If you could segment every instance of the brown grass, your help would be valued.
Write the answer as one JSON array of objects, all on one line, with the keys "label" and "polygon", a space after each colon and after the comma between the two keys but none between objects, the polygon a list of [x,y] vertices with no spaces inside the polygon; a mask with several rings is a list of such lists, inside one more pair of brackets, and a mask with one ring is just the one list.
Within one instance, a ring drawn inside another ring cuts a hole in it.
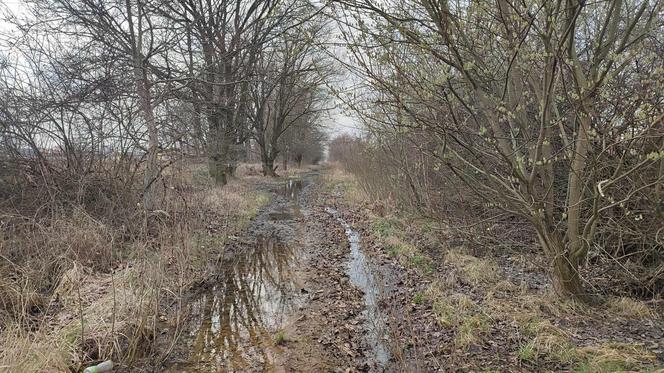
[{"label": "brown grass", "polygon": [[[212,186],[204,165],[179,165],[180,169],[166,174],[162,196],[161,209],[146,215],[139,209],[127,212],[134,222],[131,226],[110,224],[118,218],[95,217],[81,208],[66,210],[49,220],[36,222],[28,218],[17,218],[10,240],[0,240],[0,298],[0,371],[64,371],[80,368],[91,360],[110,358],[125,363],[134,361],[147,353],[156,334],[159,322],[163,322],[162,306],[179,302],[184,291],[200,278],[207,276],[208,262],[213,261],[228,237],[245,226],[262,205],[270,201],[267,194],[253,192],[251,181],[234,179],[224,188]],[[168,320],[169,328],[178,328],[178,320]]]},{"label": "brown grass", "polygon": [[0,365],[9,367],[15,371],[64,371],[70,368],[79,368],[86,360],[101,357],[108,357],[122,345],[122,353],[129,354],[135,353],[126,347],[137,342],[130,337],[138,335],[137,331],[147,330],[149,325],[153,325],[153,316],[146,316],[154,313],[156,299],[150,288],[144,286],[135,280],[146,268],[127,268],[112,274],[100,274],[75,263],[73,267],[65,273],[48,303],[48,307],[60,308],[60,312],[48,314],[40,322],[39,328],[34,331],[28,331],[16,324],[10,325],[2,336],[2,352],[0,356]]},{"label": "brown grass", "polygon": [[579,352],[581,359],[586,360],[580,366],[579,371],[586,372],[605,372],[628,371],[634,371],[653,370],[657,363],[657,358],[651,353],[641,346],[633,344],[619,343],[614,342],[612,343],[604,343],[600,345],[581,348]]},{"label": "brown grass", "polygon": [[476,286],[482,284],[488,284],[498,282],[500,279],[500,272],[496,263],[489,259],[479,258],[454,251],[451,251],[446,254],[444,259],[446,263],[455,267],[460,272],[460,280],[464,283]]},{"label": "brown grass", "polygon": [[472,345],[480,343],[488,332],[492,323],[492,319],[480,306],[480,305],[467,295],[460,293],[450,293],[442,290],[444,285],[438,282],[435,282],[427,288],[426,295],[428,299],[434,299],[433,304],[433,310],[437,317],[439,322],[444,326],[455,330],[455,336],[454,343],[457,348],[466,349]]},{"label": "brown grass", "polygon": [[655,317],[655,313],[649,308],[647,304],[643,301],[625,297],[611,297],[608,302],[608,310],[610,314],[620,317],[634,319],[651,319]]}]

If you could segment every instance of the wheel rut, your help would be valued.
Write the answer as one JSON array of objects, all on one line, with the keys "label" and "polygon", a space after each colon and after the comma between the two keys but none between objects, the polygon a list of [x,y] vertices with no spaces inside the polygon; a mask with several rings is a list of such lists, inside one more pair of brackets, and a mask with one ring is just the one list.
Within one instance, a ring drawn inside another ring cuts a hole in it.
[{"label": "wheel rut", "polygon": [[319,201],[317,174],[307,174],[300,178],[260,186],[272,192],[272,202],[260,211],[243,235],[237,237],[225,249],[223,258],[219,261],[216,275],[193,291],[187,304],[182,334],[162,368],[167,372],[201,372],[217,371],[240,372],[389,371],[390,353],[379,328],[384,326],[378,305],[379,291],[371,274],[369,263],[362,253],[357,232],[337,214]]}]

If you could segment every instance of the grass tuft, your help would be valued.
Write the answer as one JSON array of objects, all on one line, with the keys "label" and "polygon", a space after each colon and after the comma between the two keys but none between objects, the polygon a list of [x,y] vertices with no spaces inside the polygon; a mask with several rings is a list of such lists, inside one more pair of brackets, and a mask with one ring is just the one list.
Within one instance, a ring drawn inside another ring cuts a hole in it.
[{"label": "grass tuft", "polygon": [[278,332],[277,332],[274,338],[274,341],[275,345],[280,346],[281,346],[287,343],[288,341],[288,339],[285,333],[286,332],[280,331]]},{"label": "grass tuft", "polygon": [[633,319],[647,319],[654,318],[654,313],[645,302],[627,297],[611,297],[608,302],[608,309],[611,314],[615,316]]},{"label": "grass tuft", "polygon": [[579,364],[575,370],[577,372],[596,372],[601,373],[606,372],[631,371],[643,371],[654,368],[657,361],[657,357],[640,345],[614,342],[612,343],[605,343],[598,346],[592,346],[584,347],[579,350],[579,354],[583,362]]},{"label": "grass tuft", "polygon": [[518,356],[519,360],[524,361],[531,361],[535,360],[537,356],[537,352],[535,344],[531,341],[521,346],[520,347],[518,351]]},{"label": "grass tuft", "polygon": [[459,270],[461,275],[460,278],[464,283],[475,286],[482,284],[497,283],[500,279],[500,272],[496,263],[488,259],[483,259],[472,256],[451,251],[445,255],[445,262],[448,264],[453,266]]},{"label": "grass tuft", "polygon": [[467,295],[463,294],[441,295],[442,292],[436,283],[431,286],[427,291],[428,295],[434,299],[433,310],[439,321],[443,326],[455,329],[455,345],[460,348],[465,349],[472,345],[475,345],[481,342],[483,337],[489,332],[492,322],[491,318],[485,314],[478,304]]},{"label": "grass tuft", "polygon": [[379,237],[384,238],[395,235],[396,232],[391,221],[385,218],[378,217],[373,221],[372,228],[373,230]]}]

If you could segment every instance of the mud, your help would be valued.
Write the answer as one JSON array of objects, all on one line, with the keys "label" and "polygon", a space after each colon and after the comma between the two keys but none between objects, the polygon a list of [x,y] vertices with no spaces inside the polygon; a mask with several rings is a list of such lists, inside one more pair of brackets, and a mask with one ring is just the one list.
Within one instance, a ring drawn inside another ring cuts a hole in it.
[{"label": "mud", "polygon": [[213,286],[201,294],[199,298],[190,303],[190,312],[193,316],[189,328],[189,334],[184,338],[189,340],[190,354],[188,363],[180,364],[179,368],[223,367],[231,370],[242,371],[258,365],[270,365],[272,356],[273,331],[280,329],[301,300],[300,287],[292,274],[298,260],[298,255],[294,250],[272,238],[260,238],[255,248],[237,256],[233,262],[228,264]]},{"label": "mud", "polygon": [[[272,200],[256,217],[245,232],[234,239],[222,250],[224,256],[217,264],[217,275],[189,291],[186,312],[180,319],[186,320],[176,344],[168,351],[166,360],[154,365],[154,371],[165,372],[411,372],[481,371],[485,367],[508,367],[508,371],[534,371],[531,367],[515,361],[508,333],[514,327],[499,320],[487,334],[487,340],[465,350],[457,348],[455,329],[441,326],[430,302],[415,301],[417,295],[425,294],[433,278],[391,256],[385,245],[371,228],[371,219],[363,207],[346,203],[341,190],[320,188],[316,173],[297,179],[282,180],[256,185],[257,190],[271,192]],[[447,272],[438,259],[436,269],[439,275]],[[654,327],[644,325],[643,330]]]},{"label": "mud", "polygon": [[340,215],[337,210],[329,207],[325,210],[338,221],[344,229],[351,249],[350,260],[346,263],[347,271],[351,284],[360,289],[364,294],[364,302],[365,308],[364,313],[367,331],[366,338],[373,351],[373,357],[381,368],[385,368],[389,362],[390,358],[390,352],[384,340],[387,338],[386,321],[385,316],[379,307],[378,302],[380,295],[380,289],[374,277],[374,269],[365,255],[361,247],[359,232],[353,229]]},{"label": "mud", "polygon": [[186,322],[182,334],[161,368],[167,372],[199,372],[220,371],[237,372],[268,371],[276,372],[349,371],[390,371],[390,349],[385,342],[385,322],[379,307],[379,286],[370,269],[370,262],[361,251],[359,235],[341,216],[328,213],[320,202],[316,173],[301,178],[269,183],[258,187],[272,192],[272,202],[258,214],[245,233],[224,250],[224,257],[218,265],[218,274],[191,292],[184,318]]}]

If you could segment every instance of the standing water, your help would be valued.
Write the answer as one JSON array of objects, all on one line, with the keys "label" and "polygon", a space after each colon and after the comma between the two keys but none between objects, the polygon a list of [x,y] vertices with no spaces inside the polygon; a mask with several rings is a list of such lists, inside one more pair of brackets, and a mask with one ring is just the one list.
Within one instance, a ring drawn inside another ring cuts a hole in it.
[{"label": "standing water", "polygon": [[190,305],[197,315],[192,321],[196,324],[189,337],[192,350],[191,362],[197,362],[195,366],[234,371],[243,371],[252,367],[270,364],[270,349],[274,333],[284,325],[288,315],[292,314],[300,301],[299,286],[291,274],[297,262],[297,252],[286,246],[270,238],[258,241],[256,249],[248,250],[227,264],[218,277],[218,282]]},{"label": "standing water", "polygon": [[188,359],[180,359],[169,367],[168,372],[231,371],[241,372],[261,367],[267,370],[273,369],[275,348],[274,343],[275,334],[285,326],[289,317],[294,314],[303,299],[300,285],[294,273],[301,260],[302,250],[286,245],[290,230],[285,228],[294,226],[296,217],[300,215],[299,193],[303,185],[302,180],[289,180],[279,191],[287,200],[272,204],[270,209],[265,211],[257,219],[253,229],[261,233],[254,245],[241,246],[232,256],[220,264],[219,272],[210,286],[187,305],[191,316],[191,325],[187,326],[185,339],[189,353]]},{"label": "standing water", "polygon": [[385,318],[378,306],[378,302],[379,290],[368,261],[361,248],[360,241],[360,234],[349,225],[340,215],[335,209],[329,207],[325,210],[337,219],[344,228],[347,237],[350,244],[351,254],[350,260],[347,264],[347,273],[352,284],[360,289],[364,292],[364,297],[366,322],[368,330],[367,337],[368,342],[372,349],[374,357],[380,366],[386,366],[390,358],[390,354],[388,349],[383,340],[385,333]]}]

